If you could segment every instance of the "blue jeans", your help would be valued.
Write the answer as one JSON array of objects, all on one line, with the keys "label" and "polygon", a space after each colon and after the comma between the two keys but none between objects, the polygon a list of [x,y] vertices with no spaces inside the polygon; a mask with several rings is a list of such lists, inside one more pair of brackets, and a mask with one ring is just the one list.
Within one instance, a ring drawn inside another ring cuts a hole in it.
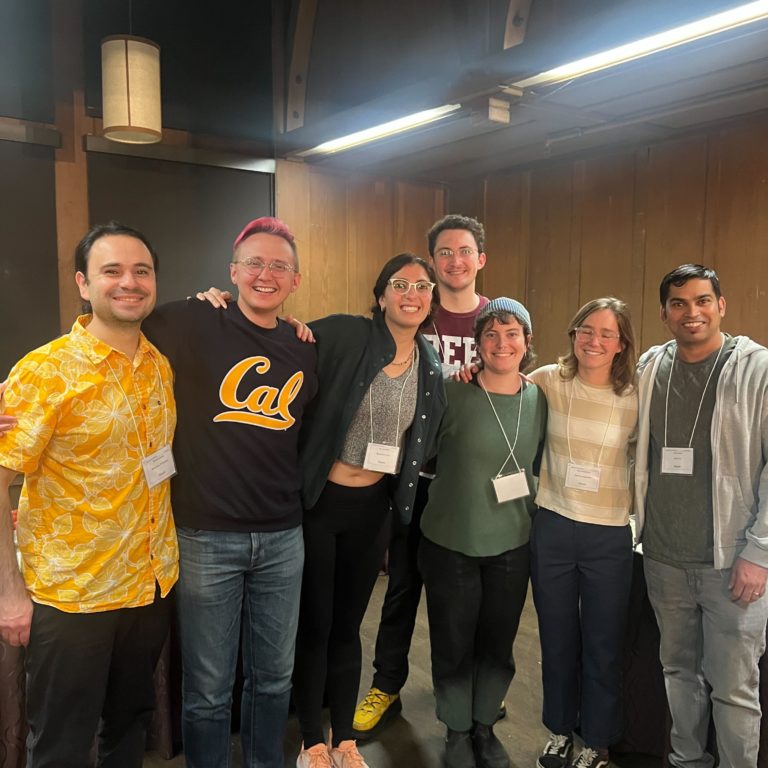
[{"label": "blue jeans", "polygon": [[180,554],[180,575],[176,593],[181,639],[183,674],[182,729],[187,768],[227,768],[231,765],[230,732],[232,694],[241,634],[244,678],[240,728],[244,768],[283,768],[283,741],[290,696],[304,554],[301,526],[286,531],[242,533],[177,528]]},{"label": "blue jeans", "polygon": [[758,662],[764,651],[768,601],[765,595],[745,608],[731,601],[728,586],[731,569],[717,570],[711,567],[684,569],[664,564],[645,556],[644,567],[649,598],[657,618],[661,637],[660,654],[672,720],[670,765],[676,768],[711,768],[715,760],[705,751],[711,702],[721,768],[748,768],[757,764],[761,718]]}]

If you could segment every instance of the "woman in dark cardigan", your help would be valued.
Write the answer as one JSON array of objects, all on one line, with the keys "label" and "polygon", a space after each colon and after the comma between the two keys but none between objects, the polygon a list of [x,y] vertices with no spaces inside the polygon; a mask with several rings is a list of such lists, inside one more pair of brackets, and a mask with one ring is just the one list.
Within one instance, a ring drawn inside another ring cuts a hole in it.
[{"label": "woman in dark cardigan", "polygon": [[[375,283],[373,317],[335,315],[310,323],[317,342],[319,394],[304,416],[301,453],[303,470],[305,562],[294,677],[294,697],[304,742],[296,764],[300,768],[366,768],[355,744],[352,723],[360,677],[361,655],[359,630],[388,542],[389,507],[405,521],[410,519],[419,470],[427,447],[433,440],[446,403],[440,364],[433,347],[418,333],[436,301],[433,270],[425,261],[411,254],[399,254],[385,265]],[[331,734],[327,745],[320,718],[325,692],[330,709]]]}]

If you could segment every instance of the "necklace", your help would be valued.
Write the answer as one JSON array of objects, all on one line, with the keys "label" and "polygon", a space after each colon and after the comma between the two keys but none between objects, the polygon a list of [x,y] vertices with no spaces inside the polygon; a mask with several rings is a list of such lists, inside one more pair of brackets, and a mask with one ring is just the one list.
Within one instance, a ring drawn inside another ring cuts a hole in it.
[{"label": "necklace", "polygon": [[415,343],[414,347],[411,352],[405,360],[401,361],[393,361],[387,365],[399,366],[403,366],[410,363],[413,357],[415,350]]}]

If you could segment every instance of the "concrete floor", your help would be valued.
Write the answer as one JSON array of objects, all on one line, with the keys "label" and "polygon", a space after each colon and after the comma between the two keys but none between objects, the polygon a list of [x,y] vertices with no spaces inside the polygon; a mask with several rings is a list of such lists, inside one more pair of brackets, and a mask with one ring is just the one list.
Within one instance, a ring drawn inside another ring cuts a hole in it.
[{"label": "concrete floor", "polygon": [[[411,672],[402,694],[403,711],[374,741],[359,744],[361,753],[371,768],[440,768],[445,729],[435,718],[430,670],[429,641],[425,601],[423,598],[410,653]],[[507,749],[515,768],[535,768],[537,757],[548,736],[540,721],[541,701],[540,656],[535,612],[529,595],[515,645],[517,672],[506,698],[508,716],[496,725],[495,731]],[[378,581],[362,627],[363,667],[361,694],[367,693],[372,674],[371,660],[387,578],[383,575]],[[293,768],[301,744],[296,719],[292,716],[288,725],[285,768]],[[186,764],[181,754],[168,762],[156,754],[148,753],[143,768],[180,768]],[[621,768],[659,768],[660,760],[643,756],[622,757]],[[233,734],[234,768],[240,768],[239,738]]]}]

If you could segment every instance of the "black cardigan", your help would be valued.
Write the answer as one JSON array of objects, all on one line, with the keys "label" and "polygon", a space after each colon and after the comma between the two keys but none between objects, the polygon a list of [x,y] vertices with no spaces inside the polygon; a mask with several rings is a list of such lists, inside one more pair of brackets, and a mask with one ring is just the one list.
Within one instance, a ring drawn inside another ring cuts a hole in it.
[{"label": "black cardigan", "polygon": [[[334,461],[338,458],[347,432],[362,399],[376,375],[395,358],[396,345],[380,311],[375,311],[372,318],[347,315],[332,315],[309,324],[317,340],[319,392],[305,412],[300,438],[300,455],[303,477],[303,496],[305,511],[316,505]],[[419,370],[416,411],[413,422],[406,434],[401,472],[391,478],[390,496],[403,522],[410,522],[419,471],[429,448],[434,444],[441,419],[446,406],[446,399],[439,359],[432,345],[418,333],[416,339],[419,349]]]}]

